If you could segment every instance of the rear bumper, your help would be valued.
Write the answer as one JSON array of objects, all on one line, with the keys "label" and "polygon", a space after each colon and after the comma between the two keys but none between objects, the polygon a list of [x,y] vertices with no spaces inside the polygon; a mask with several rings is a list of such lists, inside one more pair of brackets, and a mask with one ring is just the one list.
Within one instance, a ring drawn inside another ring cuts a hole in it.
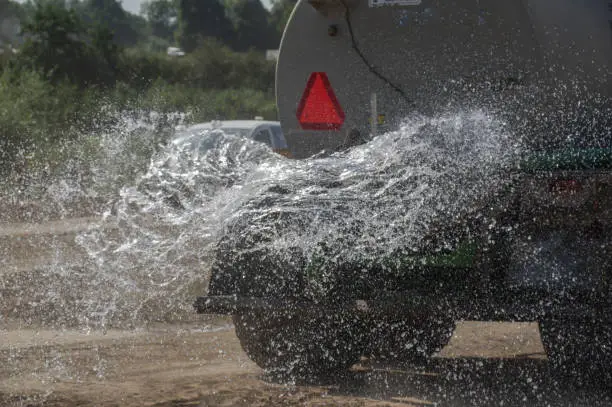
[{"label": "rear bumper", "polygon": [[315,314],[341,312],[352,312],[375,318],[385,315],[399,316],[411,319],[430,319],[440,315],[450,316],[457,320],[533,321],[544,319],[593,320],[612,322],[612,297],[601,295],[581,301],[575,298],[563,298],[532,292],[518,292],[490,293],[486,296],[481,293],[435,294],[427,295],[411,292],[409,293],[395,293],[390,297],[371,300],[357,300],[344,302],[339,304],[319,303],[304,300],[229,296],[211,296],[199,297],[194,304],[197,313],[234,315],[252,312],[285,312],[295,314]]},{"label": "rear bumper", "polygon": [[231,296],[205,296],[197,298],[194,304],[195,311],[200,314],[222,314],[229,315],[242,314],[252,312],[286,312],[294,314],[305,314],[339,312],[347,311],[358,312],[368,312],[367,305],[364,301],[358,301],[346,302],[341,304],[317,303],[310,301],[286,298],[285,299],[253,297]]},{"label": "rear bumper", "polygon": [[[429,303],[425,305],[426,297],[407,296],[403,302],[397,299],[381,299],[373,301],[357,300],[334,303],[317,303],[312,301],[286,298],[275,298],[245,297],[230,295],[228,296],[205,296],[197,298],[194,305],[196,312],[202,314],[224,314],[228,315],[252,312],[267,312],[284,311],[298,314],[340,312],[346,311],[372,314],[379,313],[392,313],[400,310],[407,313],[416,314],[423,314],[431,312],[434,308],[441,309],[442,301],[435,306],[429,298]],[[446,306],[451,305],[446,302]]]}]

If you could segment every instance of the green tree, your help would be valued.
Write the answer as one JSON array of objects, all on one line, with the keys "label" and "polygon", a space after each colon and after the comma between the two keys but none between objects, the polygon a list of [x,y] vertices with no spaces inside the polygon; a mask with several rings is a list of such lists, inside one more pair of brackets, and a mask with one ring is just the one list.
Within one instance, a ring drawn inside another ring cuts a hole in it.
[{"label": "green tree", "polygon": [[32,3],[32,15],[22,25],[22,33],[26,39],[17,57],[16,64],[21,68],[29,68],[40,72],[54,82],[68,80],[79,85],[104,84],[112,84],[114,80],[114,65],[116,61],[118,50],[113,43],[112,33],[104,26],[94,25],[88,30],[74,9],[68,8],[63,0],[37,0]]},{"label": "green tree", "polygon": [[275,28],[278,38],[279,42],[282,35],[284,31],[285,27],[294,8],[297,3],[297,0],[275,0],[272,6],[270,20],[270,24]]},{"label": "green tree", "polygon": [[20,3],[13,0],[0,0],[0,19],[11,17],[15,17],[20,19],[25,16],[25,11],[24,6]]},{"label": "green tree", "polygon": [[269,23],[269,13],[264,7],[260,0],[226,0],[226,6],[228,14],[233,24],[234,30],[234,35],[231,44],[235,51],[246,51],[252,48],[259,50],[274,48],[278,46],[275,30],[272,29]]},{"label": "green tree", "polygon": [[23,15],[23,9],[20,4],[9,0],[0,0],[0,49],[5,45],[14,44],[18,42],[19,22]]},{"label": "green tree", "polygon": [[90,54],[93,54],[93,60],[97,62],[97,83],[108,84],[113,83],[118,75],[117,71],[118,67],[120,50],[119,46],[115,43],[114,34],[104,25],[94,23],[88,31],[88,41],[91,46]]},{"label": "green tree", "polygon": [[63,1],[59,0],[52,1],[36,0],[33,4],[33,15],[22,24],[22,33],[27,39],[20,52],[20,60],[25,64],[53,78],[72,73],[75,67],[81,65],[86,53],[85,44],[82,40],[85,30],[74,10],[68,9]]},{"label": "green tree", "polygon": [[178,24],[177,39],[182,48],[189,53],[194,50],[202,39],[209,38],[217,39],[226,44],[230,43],[232,34],[232,28],[229,19],[227,18],[224,6],[217,0],[178,0]]},{"label": "green tree", "polygon": [[177,18],[178,14],[176,1],[170,0],[151,0],[144,2],[141,6],[141,14],[145,16],[151,28],[151,34],[169,41],[173,39],[175,31],[177,27]]},{"label": "green tree", "polygon": [[124,46],[132,46],[138,43],[141,36],[139,30],[144,27],[139,27],[138,17],[131,15],[125,11],[118,0],[86,0],[80,7],[81,12],[84,20],[88,22],[106,26],[114,34],[114,38],[117,44]]},{"label": "green tree", "polygon": [[0,21],[6,18],[15,16],[15,12],[20,6],[19,4],[14,2],[10,0],[0,0]]}]

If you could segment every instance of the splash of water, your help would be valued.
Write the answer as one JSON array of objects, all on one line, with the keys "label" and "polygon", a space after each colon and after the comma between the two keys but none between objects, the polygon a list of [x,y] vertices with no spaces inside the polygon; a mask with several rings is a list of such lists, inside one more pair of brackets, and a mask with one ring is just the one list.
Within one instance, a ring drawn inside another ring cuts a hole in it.
[{"label": "splash of water", "polygon": [[[153,161],[148,172],[134,185],[122,189],[120,198],[102,221],[103,227],[80,235],[78,240],[92,258],[91,283],[83,306],[88,323],[114,324],[119,321],[142,321],[171,318],[190,311],[193,297],[204,294],[220,238],[226,240],[225,251],[262,250],[284,260],[298,253],[305,259],[314,259],[325,245],[327,255],[337,263],[357,260],[365,256],[374,261],[402,250],[420,250],[426,242],[434,241],[437,248],[452,248],[456,241],[450,230],[464,218],[477,215],[489,198],[504,184],[503,170],[512,161],[514,150],[511,139],[503,124],[480,110],[431,118],[419,117],[408,118],[399,130],[380,136],[366,144],[328,156],[301,160],[292,160],[276,155],[263,145],[217,131],[192,134],[181,143],[173,143]],[[308,281],[312,295],[323,293],[334,285],[334,277],[328,268],[323,268]]]},{"label": "splash of water", "polygon": [[188,119],[187,115],[176,113],[161,114],[154,112],[134,114],[115,112],[111,106],[100,115],[106,119],[88,133],[84,133],[74,139],[68,139],[55,145],[39,146],[47,154],[40,159],[26,160],[21,164],[22,169],[13,173],[11,178],[0,180],[0,208],[2,221],[40,221],[95,213],[105,203],[116,196],[117,191],[126,185],[134,182],[138,175],[147,171],[151,155],[175,133],[175,129]]},{"label": "splash of water", "polygon": [[[348,150],[302,160],[287,159],[256,142],[217,131],[182,134],[153,157],[145,173],[125,186],[125,166],[135,164],[127,143],[109,152],[95,165],[90,165],[95,192],[110,198],[100,224],[76,236],[77,249],[86,251],[86,259],[75,253],[66,237],[58,236],[44,242],[54,249],[52,264],[2,277],[0,308],[21,321],[52,325],[102,327],[142,326],[149,322],[193,318],[193,298],[206,293],[212,265],[245,253],[257,253],[260,261],[278,265],[272,272],[281,276],[288,261],[307,275],[307,295],[324,296],[340,284],[333,265],[364,261],[375,264],[400,252],[451,249],[463,237],[465,219],[483,221],[481,210],[506,181],[505,168],[512,162],[516,148],[505,124],[480,110],[429,117],[408,117],[401,128]],[[86,182],[57,188],[57,201],[66,202],[65,191],[84,194]],[[152,140],[151,130],[142,130],[140,140]],[[269,285],[270,291],[283,282],[279,278]]]}]

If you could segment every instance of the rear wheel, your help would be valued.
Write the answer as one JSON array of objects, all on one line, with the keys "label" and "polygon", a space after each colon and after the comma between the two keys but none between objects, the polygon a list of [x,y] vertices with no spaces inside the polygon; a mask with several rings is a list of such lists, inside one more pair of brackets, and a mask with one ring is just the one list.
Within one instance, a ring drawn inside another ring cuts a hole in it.
[{"label": "rear wheel", "polygon": [[605,323],[586,321],[565,321],[552,319],[540,322],[540,335],[547,354],[551,371],[556,376],[580,384],[612,384],[612,372],[610,368],[612,364],[612,327]]},{"label": "rear wheel", "polygon": [[359,360],[363,350],[363,325],[355,315],[327,315],[307,316],[282,313],[277,314],[250,313],[233,316],[236,333],[243,348],[249,357],[269,374],[276,378],[295,380],[309,380],[318,379],[340,371],[346,370]]}]

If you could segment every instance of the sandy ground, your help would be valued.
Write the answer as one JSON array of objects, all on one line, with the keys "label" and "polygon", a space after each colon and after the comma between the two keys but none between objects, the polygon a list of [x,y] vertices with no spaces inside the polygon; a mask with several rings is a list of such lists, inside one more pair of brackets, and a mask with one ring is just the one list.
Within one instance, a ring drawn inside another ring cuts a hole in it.
[{"label": "sandy ground", "polygon": [[[366,360],[339,377],[313,384],[285,384],[272,381],[243,353],[228,319],[222,317],[198,316],[188,323],[164,324],[136,330],[112,330],[105,332],[78,330],[62,330],[26,325],[17,319],[0,319],[0,406],[311,406],[612,406],[612,390],[605,388],[573,388],[567,384],[555,382],[547,373],[546,357],[539,339],[537,323],[459,322],[451,342],[427,365],[400,369]],[[57,260],[54,250],[42,250],[43,243],[51,239],[68,247],[72,234],[90,224],[92,220],[84,219],[41,225],[6,225],[0,228],[0,246],[3,250],[3,273],[12,273]],[[39,249],[34,256],[28,245],[35,245]],[[78,257],[81,253],[74,247],[73,255]]]}]

